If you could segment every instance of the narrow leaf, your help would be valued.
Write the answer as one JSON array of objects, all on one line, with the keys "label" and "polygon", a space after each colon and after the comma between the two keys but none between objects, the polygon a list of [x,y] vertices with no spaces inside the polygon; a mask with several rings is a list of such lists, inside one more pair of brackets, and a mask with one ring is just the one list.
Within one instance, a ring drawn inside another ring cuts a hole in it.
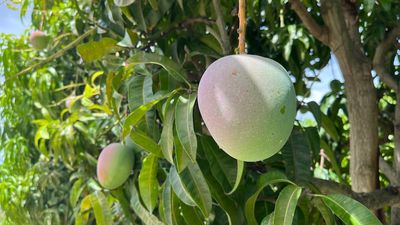
[{"label": "narrow leaf", "polygon": [[129,82],[128,95],[128,105],[130,110],[133,111],[137,109],[139,107],[151,101],[153,96],[152,85],[153,84],[151,76],[137,75],[133,76]]},{"label": "narrow leaf", "polygon": [[282,182],[291,183],[293,183],[287,179],[286,175],[280,172],[276,171],[272,172],[269,172],[260,176],[257,182],[257,188],[255,193],[246,201],[245,208],[245,213],[246,219],[249,225],[258,225],[258,223],[256,219],[254,214],[255,206],[258,196],[263,189],[267,186],[273,184]]},{"label": "narrow leaf", "polygon": [[191,94],[179,97],[176,105],[175,114],[175,122],[177,135],[185,151],[191,160],[194,162],[196,158],[197,145],[197,141],[196,136],[194,131],[193,118],[193,109],[196,98],[196,93],[191,93]]},{"label": "narrow leaf", "polygon": [[321,195],[318,197],[321,197],[323,202],[347,225],[382,225],[382,223],[374,216],[370,210],[360,203],[353,199],[341,194],[326,195],[328,196]]},{"label": "narrow leaf", "polygon": [[150,137],[145,133],[142,131],[138,129],[135,129],[131,131],[130,136],[131,139],[134,143],[135,144],[144,150],[155,155],[155,156],[162,157],[162,154],[160,146]]},{"label": "narrow leaf", "polygon": [[84,61],[89,62],[100,59],[107,54],[108,54],[117,50],[118,50],[117,41],[111,38],[104,37],[106,38],[103,38],[99,41],[90,41],[86,43],[77,46],[77,50],[79,54],[83,59]]},{"label": "narrow leaf", "polygon": [[298,199],[299,199],[302,189],[299,187],[295,185],[288,185],[281,191],[278,197],[277,201],[275,205],[274,215],[273,222],[274,220],[274,225],[291,225],[293,220],[294,215]]},{"label": "narrow leaf", "polygon": [[158,162],[158,158],[154,155],[150,153],[143,161],[142,167],[140,172],[138,181],[139,183],[139,187],[140,195],[142,199],[144,204],[148,210],[148,211],[152,212],[156,206],[157,202],[159,185],[157,179]]},{"label": "narrow leaf", "polygon": [[289,139],[285,145],[282,150],[282,154],[285,164],[286,172],[291,178],[300,183],[305,183],[309,181],[311,177],[311,173],[310,169],[311,165],[311,151],[306,137],[300,129],[294,128]]},{"label": "narrow leaf", "polygon": [[163,122],[163,127],[160,140],[160,144],[162,152],[165,158],[172,164],[174,164],[173,159],[173,151],[174,141],[173,130],[174,114],[175,110],[174,105],[167,101],[165,104],[166,104],[166,113],[165,118]]},{"label": "narrow leaf", "polygon": [[111,209],[103,193],[99,191],[97,191],[90,195],[90,201],[95,215],[96,223],[96,224],[101,225],[112,225],[113,223],[112,219],[113,217],[111,211]]},{"label": "narrow leaf", "polygon": [[181,201],[182,201],[186,204],[192,206],[196,206],[196,205],[189,192],[184,185],[181,180],[178,173],[175,168],[175,167],[172,166],[170,169],[169,176],[169,182],[171,185],[174,191]]},{"label": "narrow leaf", "polygon": [[147,211],[141,203],[139,197],[136,187],[134,183],[133,182],[130,189],[131,191],[131,198],[130,203],[132,208],[136,214],[144,224],[149,225],[163,225],[163,223],[162,222],[158,220],[159,219]]}]

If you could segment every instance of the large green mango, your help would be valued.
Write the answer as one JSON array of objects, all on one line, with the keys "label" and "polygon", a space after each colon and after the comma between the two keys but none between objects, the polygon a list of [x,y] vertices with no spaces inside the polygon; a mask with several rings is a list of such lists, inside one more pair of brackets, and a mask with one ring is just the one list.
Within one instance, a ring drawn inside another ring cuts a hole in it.
[{"label": "large green mango", "polygon": [[99,181],[102,186],[108,189],[114,189],[122,185],[128,178],[130,174],[134,164],[134,154],[133,150],[119,143],[112,143],[103,149],[98,159],[97,168],[97,176]]},{"label": "large green mango", "polygon": [[208,67],[201,79],[198,91],[198,103],[201,115],[211,135],[222,149],[233,158],[244,161],[257,161],[265,159],[277,153],[283,146],[288,139],[293,128],[296,111],[296,97],[293,85],[286,70],[278,63],[270,59],[253,55],[230,55],[219,59]]}]

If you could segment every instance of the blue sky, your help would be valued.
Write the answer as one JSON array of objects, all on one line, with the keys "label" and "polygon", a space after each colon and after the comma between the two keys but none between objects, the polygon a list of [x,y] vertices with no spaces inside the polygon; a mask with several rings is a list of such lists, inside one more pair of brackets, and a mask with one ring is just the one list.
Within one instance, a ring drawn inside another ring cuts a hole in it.
[{"label": "blue sky", "polygon": [[[29,27],[30,23],[30,19],[29,17],[25,17],[22,22],[19,16],[19,12],[17,9],[16,11],[9,9],[5,3],[0,3],[0,13],[1,17],[0,22],[0,33],[7,33],[12,34],[19,35],[23,34],[24,30]],[[29,13],[26,14],[29,15]]]}]

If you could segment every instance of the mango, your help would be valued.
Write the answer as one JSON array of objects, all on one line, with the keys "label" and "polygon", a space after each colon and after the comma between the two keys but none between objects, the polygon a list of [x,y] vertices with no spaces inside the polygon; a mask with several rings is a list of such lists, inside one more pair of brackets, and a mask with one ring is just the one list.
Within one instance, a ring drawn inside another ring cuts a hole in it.
[{"label": "mango", "polygon": [[234,158],[239,160],[251,162],[263,160],[270,157],[278,152],[288,139],[293,128],[296,111],[296,94],[290,78],[286,70],[274,60],[254,55],[243,55],[228,55],[217,60],[210,65],[202,76],[198,89],[198,105],[203,120],[210,133],[221,149]]},{"label": "mango", "polygon": [[30,37],[30,42],[33,48],[34,47],[36,49],[41,50],[47,47],[50,40],[50,37],[45,34],[44,32],[40,31],[32,31]]},{"label": "mango", "polygon": [[105,188],[110,189],[114,189],[122,185],[128,178],[130,174],[134,164],[134,152],[129,148],[122,144],[118,143],[112,143],[104,148],[101,152],[98,159],[97,166],[97,175],[99,183]]}]

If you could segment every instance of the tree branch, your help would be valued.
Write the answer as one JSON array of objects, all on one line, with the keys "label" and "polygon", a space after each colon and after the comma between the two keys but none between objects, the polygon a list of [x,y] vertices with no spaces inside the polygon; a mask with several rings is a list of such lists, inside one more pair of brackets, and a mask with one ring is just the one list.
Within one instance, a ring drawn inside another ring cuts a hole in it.
[{"label": "tree branch", "polygon": [[391,206],[396,205],[400,203],[400,187],[394,187],[390,186],[386,188],[367,193],[357,193],[350,190],[352,189],[348,186],[331,181],[324,180],[315,178],[313,178],[312,183],[315,186],[324,194],[331,194],[338,193],[346,195],[355,199],[360,202],[368,208],[373,210],[382,208],[385,206]]},{"label": "tree branch", "polygon": [[82,40],[92,34],[96,29],[97,28],[93,28],[91,29],[70,43],[62,49],[50,56],[45,59],[44,60],[30,66],[19,72],[9,79],[6,80],[5,83],[6,82],[15,78],[26,74],[48,63],[49,62],[54,60],[62,56],[69,50],[73,48],[79,44]]},{"label": "tree branch", "polygon": [[220,0],[213,0],[213,4],[217,18],[216,19],[216,23],[220,34],[223,47],[223,53],[224,55],[228,55],[230,52],[231,47],[230,44],[229,38],[225,29],[225,22],[223,18],[223,12],[222,12]]},{"label": "tree branch", "polygon": [[379,157],[379,168],[383,174],[387,177],[392,184],[397,180],[397,176],[395,172],[391,166],[381,157]]},{"label": "tree branch", "polygon": [[397,39],[400,35],[400,26],[397,26],[391,30],[383,41],[377,46],[374,57],[373,58],[373,63],[372,61],[373,68],[377,73],[378,75],[386,85],[397,92],[399,88],[397,83],[395,79],[386,71],[385,66],[385,56],[390,49],[396,44],[397,40]]},{"label": "tree branch", "polygon": [[305,26],[313,36],[326,45],[329,46],[329,31],[327,27],[319,25],[311,16],[307,11],[307,10],[303,4],[298,0],[290,0],[291,6],[291,7],[296,13],[299,17]]}]

